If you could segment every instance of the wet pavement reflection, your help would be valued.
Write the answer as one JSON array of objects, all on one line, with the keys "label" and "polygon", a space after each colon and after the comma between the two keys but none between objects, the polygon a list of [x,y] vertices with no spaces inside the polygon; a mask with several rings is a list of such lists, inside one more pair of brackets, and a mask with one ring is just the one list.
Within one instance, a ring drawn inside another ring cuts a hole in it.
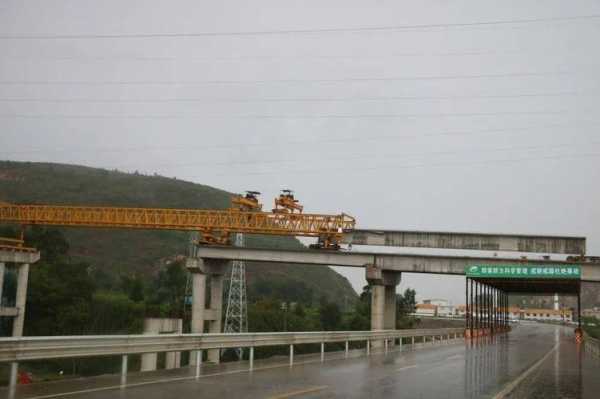
[{"label": "wet pavement reflection", "polygon": [[[289,367],[271,367],[251,373],[232,373],[225,370],[221,374],[204,377],[198,380],[188,379],[108,391],[82,393],[69,397],[98,399],[118,397],[127,399],[182,398],[300,398],[494,398],[498,397],[521,398],[600,398],[600,359],[575,344],[572,328],[538,324],[522,324],[509,334],[478,339],[472,342],[459,340],[451,344],[446,343],[414,350],[407,346],[401,351],[356,358],[329,360],[324,363],[313,361]],[[37,387],[36,395],[43,393],[43,387]],[[29,397],[35,396],[32,390]]]}]

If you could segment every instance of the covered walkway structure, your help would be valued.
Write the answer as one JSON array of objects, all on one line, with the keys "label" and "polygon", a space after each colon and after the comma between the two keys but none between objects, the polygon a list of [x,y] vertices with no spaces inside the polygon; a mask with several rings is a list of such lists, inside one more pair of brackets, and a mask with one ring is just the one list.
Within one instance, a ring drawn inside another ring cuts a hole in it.
[{"label": "covered walkway structure", "polygon": [[475,337],[509,331],[509,294],[550,295],[560,294],[576,296],[578,300],[578,321],[580,318],[581,266],[574,264],[567,265],[563,264],[550,265],[546,264],[530,264],[522,265],[508,264],[504,265],[483,264],[465,267],[465,273],[467,277],[465,293],[466,297],[466,337]]}]

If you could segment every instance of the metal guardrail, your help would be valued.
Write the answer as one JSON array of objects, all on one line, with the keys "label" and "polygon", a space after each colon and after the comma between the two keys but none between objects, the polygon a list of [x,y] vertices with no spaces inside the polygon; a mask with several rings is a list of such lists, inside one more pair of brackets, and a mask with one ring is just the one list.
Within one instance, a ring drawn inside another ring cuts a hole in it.
[{"label": "metal guardrail", "polygon": [[150,353],[235,348],[241,348],[318,343],[369,341],[386,341],[407,337],[436,337],[448,335],[462,335],[465,330],[461,328],[445,329],[395,330],[335,332],[301,332],[267,333],[217,334],[186,334],[82,336],[32,337],[8,338],[0,338],[0,362],[15,362],[32,360],[137,354]]},{"label": "metal guardrail", "polygon": [[349,342],[366,341],[366,355],[370,354],[372,341],[381,343],[387,353],[389,343],[402,338],[410,338],[414,346],[416,337],[421,337],[424,344],[428,337],[433,344],[439,336],[439,341],[454,339],[464,336],[464,328],[445,329],[395,330],[335,332],[301,332],[222,334],[185,334],[73,336],[0,338],[0,362],[10,362],[9,398],[14,398],[17,382],[18,362],[22,361],[121,355],[122,359],[120,388],[127,385],[128,355],[165,352],[192,351],[190,358],[195,364],[195,378],[199,378],[201,373],[202,356],[203,350],[234,348],[249,348],[248,370],[253,371],[255,347],[289,345],[289,366],[294,364],[294,345],[321,343],[321,361],[324,361],[325,343],[334,343],[345,342],[345,357],[348,357]]},{"label": "metal guardrail", "polygon": [[[0,338],[0,362],[12,362],[11,373],[11,391],[13,395],[16,382],[17,361],[80,357],[109,356],[122,355],[121,386],[126,386],[127,377],[127,355],[149,353],[192,350],[200,355],[196,357],[196,379],[200,374],[201,350],[244,347],[250,348],[249,370],[253,370],[253,356],[255,347],[260,347],[286,345],[290,345],[290,367],[293,363],[293,345],[321,343],[321,361],[323,361],[325,343],[346,342],[346,355],[348,354],[348,342],[367,341],[366,354],[369,355],[370,342],[375,341],[384,341],[386,350],[390,341],[402,338],[412,338],[412,344],[416,344],[414,338],[422,338],[424,343],[428,337],[431,341],[458,338],[463,336],[465,330],[461,328],[444,329],[394,330],[373,331],[264,333],[224,334],[182,334],[91,336],[24,337],[18,338]],[[600,340],[584,333],[585,349],[600,357]]]},{"label": "metal guardrail", "polygon": [[589,351],[597,356],[600,356],[600,340],[592,337],[588,334],[584,332],[584,339],[585,351]]}]

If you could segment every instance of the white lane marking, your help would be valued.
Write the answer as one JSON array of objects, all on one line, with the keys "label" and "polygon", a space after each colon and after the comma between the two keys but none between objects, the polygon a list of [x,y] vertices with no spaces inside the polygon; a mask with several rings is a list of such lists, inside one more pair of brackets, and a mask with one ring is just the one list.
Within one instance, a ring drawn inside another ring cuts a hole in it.
[{"label": "white lane marking", "polygon": [[409,369],[413,369],[419,367],[416,365],[412,365],[403,367],[397,369],[396,371],[401,371]]},{"label": "white lane marking", "polygon": [[557,343],[553,348],[540,359],[524,372],[520,374],[517,378],[509,383],[497,394],[492,399],[500,399],[504,398],[508,395],[526,378],[534,371],[541,366],[546,359],[556,351],[560,344],[561,343]]},{"label": "white lane marking", "polygon": [[326,386],[315,386],[317,387],[312,387],[300,390],[293,391],[278,395],[274,396],[267,397],[267,399],[286,399],[295,396],[303,395],[320,391],[324,390],[330,387]]}]

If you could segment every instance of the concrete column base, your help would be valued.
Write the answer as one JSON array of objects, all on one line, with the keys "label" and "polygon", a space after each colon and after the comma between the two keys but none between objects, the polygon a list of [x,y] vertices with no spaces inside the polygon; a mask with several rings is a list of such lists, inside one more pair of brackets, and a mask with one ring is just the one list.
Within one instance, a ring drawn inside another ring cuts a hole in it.
[{"label": "concrete column base", "polygon": [[[156,318],[146,318],[144,321],[144,334],[178,333],[182,333],[182,319]],[[158,357],[157,353],[147,353],[141,355],[141,371],[153,371],[157,369],[157,361]],[[165,360],[165,369],[181,368],[181,352],[167,352]]]},{"label": "concrete column base", "polygon": [[[192,273],[193,279],[192,324],[191,329],[191,333],[205,333],[205,323],[208,328],[209,333],[222,333],[222,321],[223,282],[224,280],[223,275],[226,266],[226,262],[211,259],[189,258],[186,262],[187,269]],[[207,350],[207,361],[217,364],[220,362],[220,349]],[[210,276],[210,304],[208,309],[206,305],[206,277]],[[196,365],[196,351],[191,351],[190,356],[190,365]]]},{"label": "concrete column base", "polygon": [[[192,272],[192,304],[191,327],[191,333],[201,334],[204,333],[204,315],[206,303],[206,276],[204,273],[196,272]],[[190,365],[194,366],[196,365],[197,351],[190,351]]]},{"label": "concrete column base", "polygon": [[13,321],[13,330],[12,337],[21,337],[23,334],[25,315],[27,294],[27,289],[29,269],[29,264],[20,264],[18,267],[17,288],[15,306],[18,310],[18,314]]},{"label": "concrete column base", "polygon": [[[210,307],[214,319],[209,321],[209,333],[222,333],[222,314],[223,292],[223,286],[224,278],[222,274],[214,274],[210,276]],[[215,364],[219,364],[221,351],[220,349],[207,350],[207,357],[208,361]]]},{"label": "concrete column base", "polygon": [[181,365],[181,352],[168,352],[167,354],[166,352],[165,365],[165,369],[170,369],[179,368]]},{"label": "concrete column base", "polygon": [[157,362],[158,354],[156,353],[147,353],[141,355],[141,364],[140,371],[144,372],[149,371],[153,371],[157,369]]},{"label": "concrete column base", "polygon": [[[371,288],[371,330],[392,330],[396,328],[396,287],[400,280],[400,273],[390,272],[385,272],[375,265],[368,265],[366,268],[366,278]],[[375,340],[371,342],[371,349],[379,349],[384,348],[385,344],[383,340]]]}]

